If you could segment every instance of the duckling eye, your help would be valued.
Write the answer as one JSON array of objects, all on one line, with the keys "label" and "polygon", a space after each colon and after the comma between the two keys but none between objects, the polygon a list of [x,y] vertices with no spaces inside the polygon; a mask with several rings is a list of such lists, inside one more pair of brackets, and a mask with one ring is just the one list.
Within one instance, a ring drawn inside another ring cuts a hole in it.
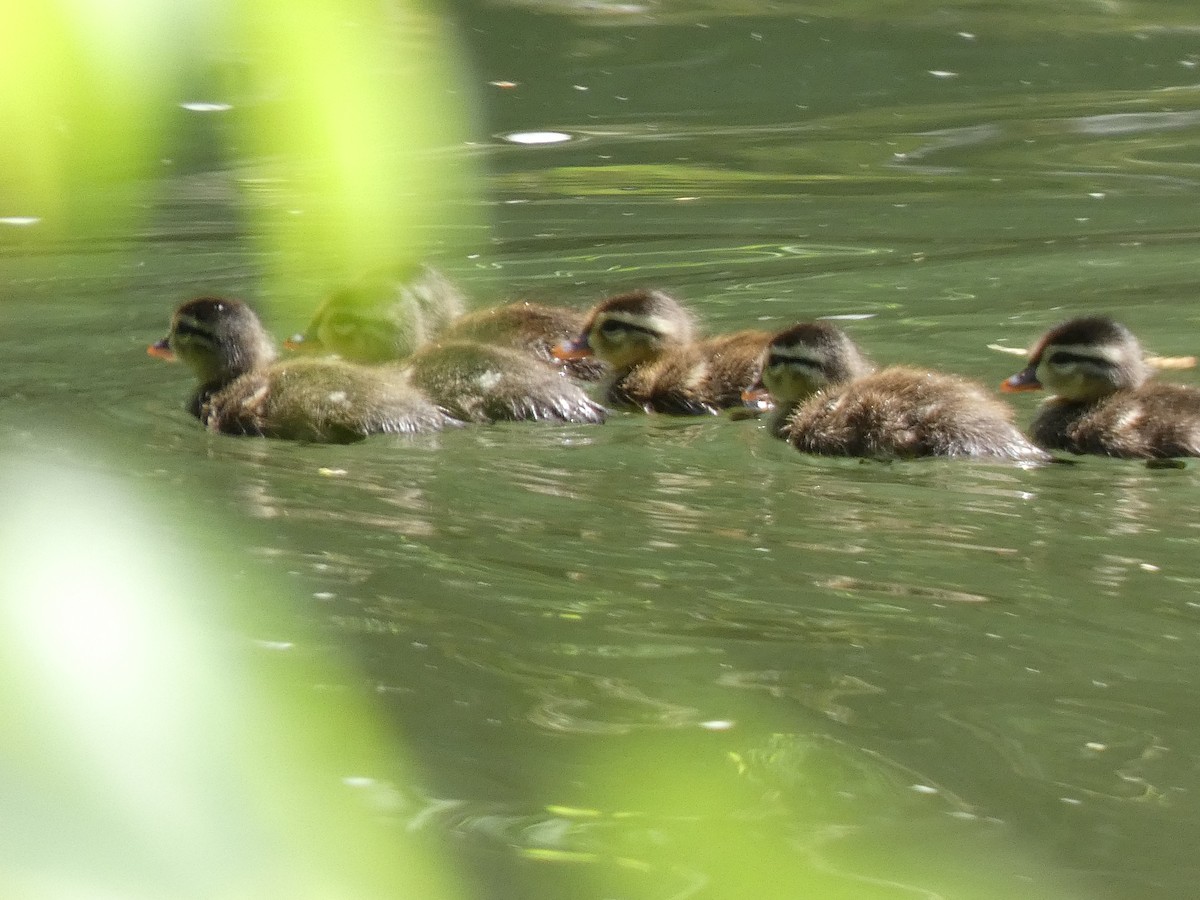
[{"label": "duckling eye", "polygon": [[618,321],[604,320],[597,330],[598,336],[605,342],[611,345],[622,345],[630,339],[632,331],[626,324]]},{"label": "duckling eye", "polygon": [[212,320],[217,318],[227,310],[228,304],[223,301],[215,299],[209,299],[196,302],[191,306],[191,310],[196,319],[201,320]]}]

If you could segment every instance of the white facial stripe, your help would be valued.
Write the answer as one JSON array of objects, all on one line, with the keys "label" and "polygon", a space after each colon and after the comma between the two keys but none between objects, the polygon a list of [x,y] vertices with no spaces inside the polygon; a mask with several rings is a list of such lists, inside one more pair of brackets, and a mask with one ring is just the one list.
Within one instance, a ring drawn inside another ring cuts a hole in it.
[{"label": "white facial stripe", "polygon": [[774,344],[770,349],[769,354],[770,358],[785,360],[789,362],[820,369],[824,363],[823,355],[811,347],[803,346],[782,347]]},{"label": "white facial stripe", "polygon": [[669,321],[661,317],[618,311],[604,313],[601,325],[607,322],[616,322],[628,325],[638,330],[649,331],[662,334],[671,332],[673,329]]}]

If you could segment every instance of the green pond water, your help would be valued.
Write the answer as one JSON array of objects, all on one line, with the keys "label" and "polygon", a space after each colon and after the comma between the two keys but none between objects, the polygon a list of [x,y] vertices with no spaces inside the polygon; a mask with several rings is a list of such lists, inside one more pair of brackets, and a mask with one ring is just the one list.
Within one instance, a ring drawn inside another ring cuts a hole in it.
[{"label": "green pond water", "polygon": [[[272,315],[262,259],[236,225],[237,168],[197,166],[164,180],[155,226],[126,241],[32,248],[19,226],[0,234],[4,346],[0,407],[2,447],[109,474],[168,496],[167,520],[241,523],[253,537],[227,560],[228,567],[264,566],[293,598],[319,644],[354,660],[349,688],[365,693],[412,755],[416,827],[444,848],[472,897],[1047,897],[1174,898],[1197,895],[1200,775],[1198,472],[1103,459],[1036,468],[965,462],[870,463],[802,457],[751,421],[615,415],[604,427],[494,426],[330,448],[207,435],[182,409],[189,377],[144,355],[182,298],[223,291],[257,302],[280,337],[304,324],[297,311]],[[433,260],[480,306],[521,297],[586,306],[605,295],[643,284],[679,293],[714,332],[836,315],[879,362],[916,362],[997,383],[1020,363],[987,345],[1028,346],[1045,328],[1075,313],[1111,312],[1160,355],[1196,353],[1200,273],[1200,31],[1171,4],[999,4],[732,4],[727,8],[461,6],[454,12],[479,98],[471,155],[485,167],[484,228]],[[571,138],[552,147],[512,144],[508,134],[559,130]],[[1039,398],[1014,399],[1025,423]]]}]

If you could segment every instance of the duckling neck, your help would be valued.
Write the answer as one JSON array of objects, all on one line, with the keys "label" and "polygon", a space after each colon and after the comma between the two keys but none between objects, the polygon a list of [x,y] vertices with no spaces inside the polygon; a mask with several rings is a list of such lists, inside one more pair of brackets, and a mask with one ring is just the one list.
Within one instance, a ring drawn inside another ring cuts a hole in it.
[{"label": "duckling neck", "polygon": [[645,366],[644,361],[625,365],[619,368],[610,366],[608,374],[603,383],[603,394],[613,400],[619,402],[625,402],[629,401],[626,390],[630,379],[637,371]]},{"label": "duckling neck", "polygon": [[195,390],[189,399],[186,407],[188,412],[197,419],[203,418],[203,409],[213,395],[217,394],[228,385],[230,381],[222,382],[210,381],[202,384]]},{"label": "duckling neck", "polygon": [[203,410],[213,396],[223,392],[236,381],[254,372],[260,372],[268,368],[276,359],[276,354],[272,345],[266,341],[260,341],[255,346],[231,354],[224,360],[224,364],[216,368],[197,368],[196,373],[200,382],[188,402],[188,411],[199,419],[204,417]]},{"label": "duckling neck", "polygon": [[256,335],[244,343],[232,348],[221,371],[213,373],[202,381],[222,387],[250,372],[267,368],[277,360],[277,352],[273,343],[266,333]]},{"label": "duckling neck", "polygon": [[784,431],[788,420],[800,403],[799,400],[794,399],[788,402],[776,402],[774,409],[770,412],[767,422],[772,434],[778,437],[784,437]]}]

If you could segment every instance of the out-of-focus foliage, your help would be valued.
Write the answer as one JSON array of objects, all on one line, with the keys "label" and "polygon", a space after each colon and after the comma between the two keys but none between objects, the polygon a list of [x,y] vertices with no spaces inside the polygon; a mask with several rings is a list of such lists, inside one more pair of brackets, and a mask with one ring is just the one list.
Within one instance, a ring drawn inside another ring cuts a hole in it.
[{"label": "out-of-focus foliage", "polygon": [[274,587],[252,570],[227,527],[209,521],[183,534],[164,527],[154,505],[98,474],[38,466],[8,457],[0,481],[7,508],[0,524],[0,781],[0,895],[12,898],[86,898],[239,897],[340,898],[454,897],[439,861],[399,826],[408,815],[404,753],[385,738],[375,715],[347,672],[315,650]]},{"label": "out-of-focus foliage", "polygon": [[49,0],[39,3],[0,3],[0,117],[5,133],[0,145],[0,216],[38,218],[47,232],[60,237],[86,227],[91,232],[119,228],[133,207],[110,206],[84,193],[146,175],[159,157],[161,130],[169,111],[171,67],[182,63],[168,54],[174,42],[169,6],[148,0],[78,3]]},{"label": "out-of-focus foliage", "polygon": [[[162,183],[204,167],[222,173],[243,195],[249,234],[264,245],[268,273],[282,293],[300,268],[329,283],[350,280],[374,268],[422,260],[431,247],[470,224],[474,179],[461,151],[471,109],[450,22],[419,0],[289,3],[278,0],[215,0],[201,4],[176,4],[153,0],[45,0],[37,3],[5,3],[0,10],[0,119],[6,131],[0,146],[0,217],[36,220],[30,234],[47,238],[128,239],[151,217]],[[197,157],[197,145],[213,147],[212,158]]]},{"label": "out-of-focus foliage", "polygon": [[703,896],[732,900],[747,897],[818,897],[830,900],[884,900],[919,896],[993,900],[1019,895],[1030,879],[1064,899],[1083,896],[1070,880],[996,824],[979,820],[956,798],[912,790],[911,773],[885,759],[814,737],[778,734],[768,744],[747,751],[721,752],[722,739],[714,736],[712,753],[666,754],[650,740],[642,747],[625,747],[620,759],[606,754],[592,762],[606,776],[600,787],[604,809],[569,811],[575,843],[585,845],[590,832],[602,833],[619,818],[624,841],[604,854],[549,857],[560,863],[588,863],[588,871],[605,887],[622,880],[638,885],[633,896],[663,896],[646,884],[704,884]]},{"label": "out-of-focus foliage", "polygon": [[390,3],[350,0],[333,3],[293,3],[286,0],[243,0],[233,3],[232,32],[246,43],[242,58],[250,61],[249,78],[256,100],[247,112],[245,136],[254,156],[267,162],[267,177],[282,179],[272,201],[260,206],[256,225],[285,259],[323,262],[321,268],[347,282],[375,268],[423,259],[431,239],[470,221],[465,200],[472,195],[472,171],[459,151],[467,133],[468,97],[462,85],[463,68],[446,23],[417,0]]}]

